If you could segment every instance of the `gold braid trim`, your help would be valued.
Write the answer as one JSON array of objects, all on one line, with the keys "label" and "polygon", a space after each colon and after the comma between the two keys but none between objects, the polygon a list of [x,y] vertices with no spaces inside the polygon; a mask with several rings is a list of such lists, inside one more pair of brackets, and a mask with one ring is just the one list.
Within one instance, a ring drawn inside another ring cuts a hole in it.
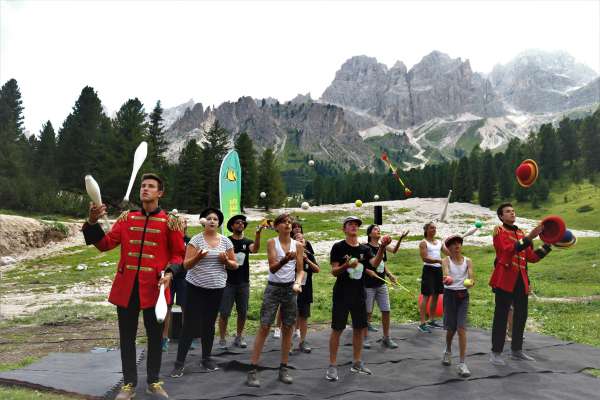
[{"label": "gold braid trim", "polygon": [[497,236],[502,228],[502,226],[500,225],[498,225],[494,227],[493,234],[494,237]]},{"label": "gold braid trim", "polygon": [[183,232],[184,230],[184,223],[183,219],[179,217],[175,214],[173,213],[169,213],[168,216],[168,220],[167,225],[169,230],[174,231],[179,231]]},{"label": "gold braid trim", "polygon": [[122,212],[119,217],[118,217],[116,221],[119,222],[123,222],[127,221],[128,216],[129,212],[129,210]]}]

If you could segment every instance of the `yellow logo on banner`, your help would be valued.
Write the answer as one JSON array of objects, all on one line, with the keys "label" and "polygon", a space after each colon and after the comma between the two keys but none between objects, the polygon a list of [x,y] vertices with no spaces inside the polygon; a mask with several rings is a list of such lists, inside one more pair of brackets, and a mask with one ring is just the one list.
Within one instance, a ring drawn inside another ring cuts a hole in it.
[{"label": "yellow logo on banner", "polygon": [[228,181],[236,182],[237,178],[236,174],[234,170],[230,168],[228,168],[226,176]]}]

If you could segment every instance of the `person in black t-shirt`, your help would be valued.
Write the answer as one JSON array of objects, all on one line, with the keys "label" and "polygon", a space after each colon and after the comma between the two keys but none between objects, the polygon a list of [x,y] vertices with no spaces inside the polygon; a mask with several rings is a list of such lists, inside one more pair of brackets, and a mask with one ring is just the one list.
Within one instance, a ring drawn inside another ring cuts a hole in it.
[{"label": "person in black t-shirt", "polygon": [[305,240],[303,233],[298,232],[294,237],[295,240],[304,245],[304,269],[305,273],[302,285],[302,292],[298,294],[297,301],[298,309],[296,326],[300,332],[300,340],[298,348],[301,352],[310,353],[312,349],[306,342],[307,326],[307,322],[310,315],[310,308],[313,301],[312,278],[312,274],[320,272],[320,268],[315,258],[313,249],[309,241]]},{"label": "person in black t-shirt", "polygon": [[364,286],[364,269],[369,266],[378,266],[383,259],[384,249],[391,241],[388,237],[382,238],[382,245],[374,256],[370,248],[358,242],[358,231],[362,221],[358,217],[350,216],[343,221],[343,230],[345,234],[345,240],[335,243],[331,249],[330,258],[332,269],[332,274],[337,278],[333,288],[332,329],[329,345],[330,357],[330,364],[326,373],[326,379],[333,381],[338,380],[337,359],[340,337],[347,323],[348,314],[351,313],[353,329],[353,363],[350,372],[369,375],[373,373],[361,362],[361,356],[364,334],[367,327],[367,319]]},{"label": "person in black t-shirt", "polygon": [[235,215],[228,220],[226,227],[232,234],[229,238],[233,244],[235,253],[239,268],[235,270],[227,270],[227,280],[220,307],[219,330],[220,337],[219,346],[222,350],[227,348],[226,335],[228,319],[234,304],[236,305],[237,317],[237,333],[233,343],[234,346],[246,349],[247,345],[243,337],[243,333],[248,309],[249,299],[249,253],[258,253],[260,246],[260,238],[261,232],[264,226],[259,226],[256,231],[254,241],[244,237],[244,231],[248,225],[247,218],[243,215]]},{"label": "person in black t-shirt", "polygon": [[[399,346],[390,338],[390,304],[387,284],[382,280],[388,277],[392,283],[396,284],[396,278],[389,270],[386,265],[387,259],[387,250],[394,254],[398,251],[401,242],[404,237],[408,235],[408,231],[405,231],[395,245],[382,246],[384,250],[383,262],[376,267],[369,266],[366,271],[365,282],[365,288],[366,306],[368,321],[368,327],[367,331],[376,332],[378,330],[370,325],[374,304],[376,301],[382,314],[382,318],[383,338],[382,343],[385,347],[394,349]],[[378,251],[380,247],[381,233],[380,226],[372,224],[367,229],[368,245],[374,254]],[[364,348],[368,349],[372,346],[365,335]]]}]

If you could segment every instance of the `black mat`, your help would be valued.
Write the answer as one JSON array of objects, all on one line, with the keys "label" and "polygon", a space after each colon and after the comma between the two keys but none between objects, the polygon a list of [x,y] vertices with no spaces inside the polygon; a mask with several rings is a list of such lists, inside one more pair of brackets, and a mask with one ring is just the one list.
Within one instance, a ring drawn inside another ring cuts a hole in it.
[{"label": "black mat", "polygon": [[[35,363],[21,369],[8,371],[0,373],[0,384],[23,386],[36,389],[44,389],[62,393],[81,395],[91,399],[102,399],[114,397],[116,391],[123,382],[120,354],[118,350],[99,353],[52,353]],[[138,348],[138,364],[142,357],[142,351]]]},{"label": "black mat", "polygon": [[[327,382],[324,377],[328,361],[329,330],[309,334],[308,340],[313,348],[311,355],[295,351],[288,362],[295,382],[290,386],[277,381],[277,371],[280,361],[280,340],[268,338],[260,363],[261,388],[248,388],[245,383],[252,345],[251,337],[247,349],[232,348],[226,351],[214,349],[214,359],[222,369],[208,374],[199,364],[200,350],[192,350],[188,356],[184,377],[176,379],[167,376],[173,367],[177,348],[177,343],[171,343],[168,353],[164,353],[161,376],[172,399],[213,399],[262,397],[284,399],[314,398],[319,399],[388,399],[409,398],[438,399],[442,396],[451,396],[453,400],[466,398],[473,399],[523,398],[532,399],[597,399],[600,392],[600,379],[581,373],[584,368],[600,368],[600,348],[571,343],[527,332],[523,349],[536,358],[536,362],[513,361],[506,355],[507,367],[492,366],[488,361],[490,346],[490,332],[471,328],[468,333],[467,363],[472,373],[469,379],[460,379],[456,373],[458,346],[455,339],[455,355],[452,366],[446,368],[440,364],[445,332],[437,329],[431,334],[417,332],[415,325],[404,325],[392,328],[392,336],[400,346],[394,350],[385,349],[375,340],[379,338],[375,333],[371,338],[373,349],[363,351],[363,360],[373,372],[373,376],[354,375],[349,370],[352,352],[351,343],[351,329],[344,332],[338,356],[340,380],[336,382]],[[63,370],[62,374],[71,373],[68,382],[79,385],[80,393],[88,394],[92,392],[88,386],[94,385],[96,393],[101,391],[100,385],[106,371],[111,370],[112,381],[106,383],[104,394],[108,394],[120,375],[115,378],[115,369],[91,363],[89,354],[68,355],[73,363],[70,370]],[[51,374],[52,370],[41,370],[33,365],[28,368],[30,375],[21,373],[20,379],[33,381],[45,378],[45,382],[62,379],[60,374]],[[139,365],[139,383],[137,398],[145,399],[145,361]],[[116,371],[121,370],[117,351],[116,356]],[[26,372],[26,368],[12,373]],[[95,376],[91,382],[88,376]]]}]

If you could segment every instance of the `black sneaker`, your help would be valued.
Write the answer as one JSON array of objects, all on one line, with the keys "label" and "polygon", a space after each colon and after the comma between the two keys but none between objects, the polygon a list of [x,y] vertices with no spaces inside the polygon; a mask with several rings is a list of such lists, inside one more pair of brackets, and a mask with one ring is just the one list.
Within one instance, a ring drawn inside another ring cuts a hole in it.
[{"label": "black sneaker", "polygon": [[428,326],[431,327],[439,329],[443,328],[444,327],[435,320],[432,320],[428,322]]},{"label": "black sneaker", "polygon": [[179,366],[176,364],[170,374],[171,377],[174,378],[178,378],[182,376],[184,371],[184,367],[183,365]]},{"label": "black sneaker", "polygon": [[214,360],[210,359],[203,359],[202,361],[202,365],[207,371],[212,372],[218,370],[219,368]]}]

